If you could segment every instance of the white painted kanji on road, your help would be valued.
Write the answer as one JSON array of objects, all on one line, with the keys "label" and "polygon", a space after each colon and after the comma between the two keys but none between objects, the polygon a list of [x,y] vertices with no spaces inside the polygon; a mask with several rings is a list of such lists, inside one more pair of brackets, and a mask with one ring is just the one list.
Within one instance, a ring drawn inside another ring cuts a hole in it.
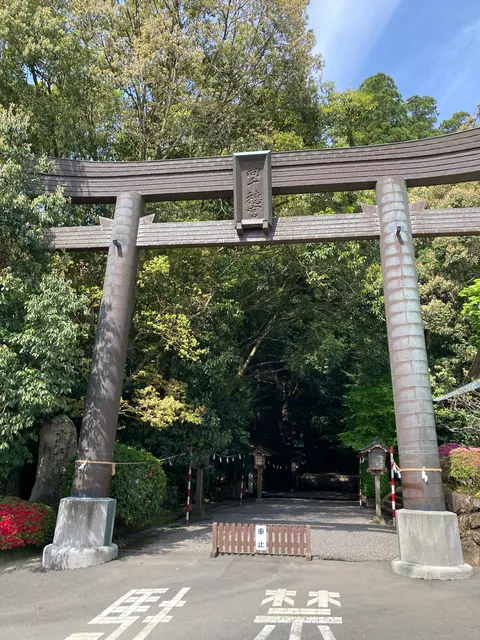
[{"label": "white painted kanji on road", "polygon": [[310,598],[307,603],[307,607],[309,607],[315,603],[319,608],[327,608],[331,604],[341,607],[339,599],[339,592],[330,592],[323,590],[318,591],[310,591],[309,594]]},{"label": "white painted kanji on road", "polygon": [[104,636],[104,632],[84,633],[73,634],[65,640],[112,640],[116,640],[128,629],[143,616],[139,615],[146,612],[161,599],[157,606],[161,610],[153,615],[147,616],[140,622],[146,626],[131,640],[145,640],[159,623],[167,623],[174,617],[170,614],[175,608],[184,606],[185,602],[184,597],[191,588],[183,588],[171,599],[161,600],[162,596],[169,591],[168,587],[160,589],[145,589],[131,590],[90,621],[88,625],[118,625],[108,636]]},{"label": "white painted kanji on road", "polygon": [[267,590],[264,595],[269,596],[262,600],[262,605],[266,604],[271,602],[273,607],[282,607],[284,602],[293,605],[294,601],[290,598],[296,596],[297,592],[295,591],[288,591],[285,589],[277,589],[275,590]]},{"label": "white painted kanji on road", "polygon": [[331,606],[341,607],[339,592],[330,592],[325,590],[311,591],[305,607],[295,607],[294,599],[297,595],[297,591],[290,591],[286,589],[277,589],[275,590],[267,590],[261,605],[272,604],[266,614],[256,616],[254,623],[264,624],[262,630],[256,635],[254,640],[266,640],[274,630],[277,624],[290,624],[289,640],[302,640],[303,624],[316,624],[323,640],[336,640],[330,625],[339,625],[343,622],[342,618],[332,614]]}]

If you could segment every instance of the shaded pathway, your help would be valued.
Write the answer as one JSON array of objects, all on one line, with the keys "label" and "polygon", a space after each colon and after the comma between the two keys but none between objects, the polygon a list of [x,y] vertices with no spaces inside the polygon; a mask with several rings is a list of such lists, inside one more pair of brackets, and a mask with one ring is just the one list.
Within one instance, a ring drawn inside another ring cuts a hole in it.
[{"label": "shaded pathway", "polygon": [[371,520],[372,512],[361,508],[354,502],[337,502],[317,500],[271,498],[259,504],[253,501],[246,501],[242,507],[231,503],[218,506],[211,512],[209,520],[194,523],[188,527],[177,525],[152,529],[125,546],[122,553],[133,554],[200,553],[209,554],[211,547],[211,525],[212,521],[227,522],[280,523],[311,525],[312,551],[314,557],[322,559],[352,561],[392,560],[396,555],[397,541],[393,526],[382,526],[374,525]]}]

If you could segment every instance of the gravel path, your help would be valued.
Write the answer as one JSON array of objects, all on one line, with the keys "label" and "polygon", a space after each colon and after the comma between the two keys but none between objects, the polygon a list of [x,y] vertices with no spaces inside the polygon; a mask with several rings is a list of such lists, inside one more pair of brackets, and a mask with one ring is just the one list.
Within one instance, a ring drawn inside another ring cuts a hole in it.
[{"label": "gravel path", "polygon": [[209,554],[211,547],[211,525],[212,521],[225,522],[281,523],[290,524],[311,524],[312,552],[315,558],[327,560],[362,561],[380,561],[391,560],[396,556],[397,544],[396,535],[392,526],[384,526],[374,525],[371,520],[372,512],[361,508],[356,503],[317,500],[272,498],[264,500],[260,505],[253,501],[246,501],[242,507],[231,503],[219,506],[212,511],[208,520],[192,524],[188,528],[181,525],[157,528],[146,533],[126,546],[124,550],[129,554],[139,554],[194,553]]}]

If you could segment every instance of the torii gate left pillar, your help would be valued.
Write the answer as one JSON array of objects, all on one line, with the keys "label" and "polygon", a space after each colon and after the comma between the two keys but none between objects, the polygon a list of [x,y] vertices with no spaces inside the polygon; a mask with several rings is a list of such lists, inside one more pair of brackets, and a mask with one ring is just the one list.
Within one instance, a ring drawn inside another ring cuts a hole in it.
[{"label": "torii gate left pillar", "polygon": [[82,568],[110,561],[118,556],[118,546],[112,543],[112,537],[116,500],[108,498],[115,439],[133,305],[138,260],[137,237],[139,224],[144,205],[142,197],[137,193],[118,194],[113,222],[101,304],[97,326],[91,371],[88,383],[84,413],[78,446],[72,497],[61,499],[53,543],[44,548],[43,567],[51,569]]}]

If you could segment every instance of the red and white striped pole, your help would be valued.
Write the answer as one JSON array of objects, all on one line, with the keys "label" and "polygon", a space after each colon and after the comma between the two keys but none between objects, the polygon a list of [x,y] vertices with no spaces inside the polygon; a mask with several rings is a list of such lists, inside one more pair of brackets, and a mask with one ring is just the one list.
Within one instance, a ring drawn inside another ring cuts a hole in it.
[{"label": "red and white striped pole", "polygon": [[190,455],[189,462],[188,475],[187,492],[186,515],[186,525],[189,525],[191,508],[191,490],[192,468],[192,445],[189,448]]},{"label": "red and white striped pole", "polygon": [[243,503],[244,483],[244,475],[242,475],[241,478],[240,496],[240,507]]},{"label": "red and white striped pole", "polygon": [[390,448],[390,464],[391,486],[391,491],[392,513],[393,525],[396,526],[396,500],[395,477],[395,470],[394,453],[394,449],[392,445]]}]

